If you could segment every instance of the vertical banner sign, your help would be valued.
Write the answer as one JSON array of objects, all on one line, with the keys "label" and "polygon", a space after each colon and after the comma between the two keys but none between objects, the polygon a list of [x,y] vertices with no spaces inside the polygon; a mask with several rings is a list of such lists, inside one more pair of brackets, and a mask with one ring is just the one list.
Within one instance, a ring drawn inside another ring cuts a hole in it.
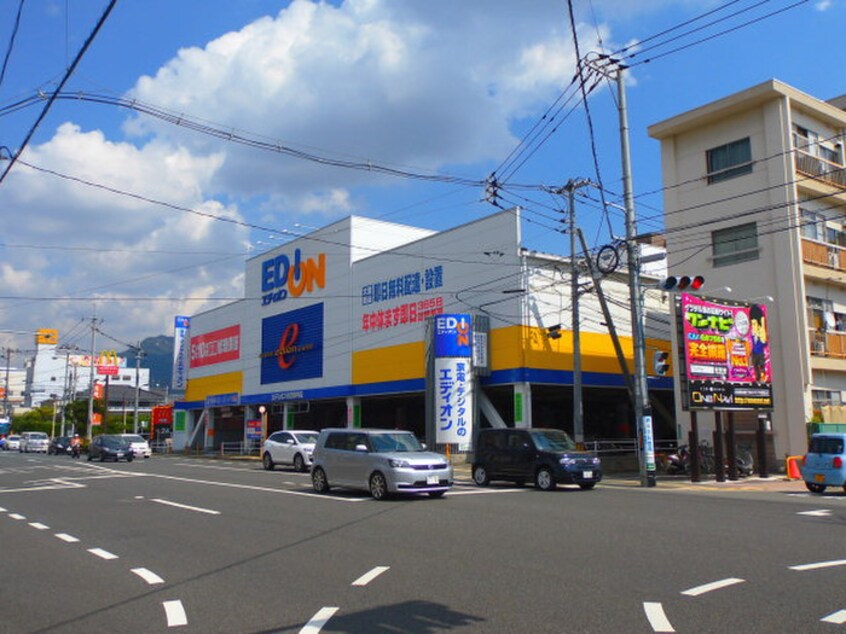
[{"label": "vertical banner sign", "polygon": [[754,409],[771,410],[773,406],[770,343],[767,321],[767,309],[765,305],[729,302],[682,294],[680,301],[679,319],[682,336],[681,360],[687,387],[687,397],[681,402],[686,409],[720,409],[733,410]]},{"label": "vertical banner sign", "polygon": [[176,391],[185,391],[187,384],[187,361],[189,357],[188,343],[189,344],[188,334],[190,326],[190,317],[184,316],[176,316],[174,326],[174,349],[172,383],[172,389]]},{"label": "vertical banner sign", "polygon": [[447,314],[434,317],[434,367],[436,442],[444,444],[469,443],[472,436],[474,410],[473,401],[472,347],[472,316],[464,314]]}]

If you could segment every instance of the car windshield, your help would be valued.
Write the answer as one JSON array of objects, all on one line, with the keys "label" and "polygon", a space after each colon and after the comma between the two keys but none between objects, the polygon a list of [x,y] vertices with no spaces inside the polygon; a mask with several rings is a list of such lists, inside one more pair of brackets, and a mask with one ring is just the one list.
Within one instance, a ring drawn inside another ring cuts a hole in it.
[{"label": "car windshield", "polygon": [[38,432],[33,432],[29,434],[30,439],[35,439],[42,440],[47,439],[47,437],[46,433]]},{"label": "car windshield", "polygon": [[315,444],[318,438],[318,434],[313,432],[300,432],[294,434],[294,435],[300,444]]},{"label": "car windshield", "polygon": [[826,454],[842,454],[844,451],[844,442],[843,438],[837,437],[812,437],[810,444],[809,451],[811,453]]},{"label": "car windshield", "polygon": [[145,442],[143,438],[141,436],[137,435],[125,435],[121,437],[128,442],[133,443],[140,443]]},{"label": "car windshield", "polygon": [[103,444],[111,448],[118,448],[125,447],[129,444],[124,439],[117,437],[103,437]]},{"label": "car windshield", "polygon": [[369,438],[372,451],[376,453],[399,452],[415,452],[424,450],[413,434],[400,432],[396,433],[385,432],[387,433],[372,434]]},{"label": "car windshield", "polygon": [[576,446],[567,433],[561,430],[554,430],[542,431],[536,430],[530,432],[536,446],[539,450],[552,451],[576,450]]}]

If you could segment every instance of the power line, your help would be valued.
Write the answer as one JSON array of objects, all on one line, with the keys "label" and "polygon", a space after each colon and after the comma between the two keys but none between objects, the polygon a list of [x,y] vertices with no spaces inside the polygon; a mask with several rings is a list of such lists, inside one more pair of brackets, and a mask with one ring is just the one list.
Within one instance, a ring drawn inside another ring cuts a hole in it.
[{"label": "power line", "polygon": [[24,6],[25,0],[20,0],[8,47],[4,59],[2,67],[0,70],[0,86],[3,83],[11,55],[13,49],[20,24],[22,12]]}]

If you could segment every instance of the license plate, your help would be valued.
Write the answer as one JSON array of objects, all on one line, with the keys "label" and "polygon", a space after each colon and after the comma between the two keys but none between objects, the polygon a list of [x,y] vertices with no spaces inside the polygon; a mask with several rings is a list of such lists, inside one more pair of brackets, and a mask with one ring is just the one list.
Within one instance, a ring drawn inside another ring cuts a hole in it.
[{"label": "license plate", "polygon": [[820,483],[824,483],[825,482],[825,478],[824,474],[815,474],[814,478],[816,482]]},{"label": "license plate", "polygon": [[430,485],[435,485],[439,484],[439,477],[436,475],[431,475],[427,476],[427,484]]},{"label": "license plate", "polygon": [[593,471],[585,470],[587,471],[583,471],[582,475],[584,479],[592,479],[593,477]]}]

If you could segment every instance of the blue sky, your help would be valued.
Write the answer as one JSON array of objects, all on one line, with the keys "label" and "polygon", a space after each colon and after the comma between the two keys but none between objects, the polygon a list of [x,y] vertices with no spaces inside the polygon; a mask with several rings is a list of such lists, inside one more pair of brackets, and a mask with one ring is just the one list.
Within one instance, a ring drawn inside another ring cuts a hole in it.
[{"label": "blue sky", "polygon": [[[199,312],[243,294],[243,259],[275,242],[270,233],[300,232],[354,213],[441,231],[493,212],[482,187],[470,185],[496,170],[573,78],[576,59],[566,0],[351,0],[317,3],[306,0],[120,0],[66,85],[64,93],[77,93],[82,99],[56,101],[18,162],[0,185],[3,226],[0,250],[0,343],[23,348],[31,346],[29,332],[39,327],[57,327],[71,344],[86,339],[80,323],[96,309],[104,330],[123,342],[171,332],[173,315]],[[580,53],[633,47],[627,93],[640,231],[661,229],[659,144],[645,134],[648,125],[773,77],[824,100],[844,93],[842,27],[846,22],[846,0],[573,0]],[[108,4],[108,0],[25,0],[13,47],[9,48],[20,0],[0,2],[0,52],[9,58],[0,88],[0,144],[15,153],[44,106],[43,98],[17,110],[12,104],[53,91]],[[549,194],[515,185],[557,187],[574,177],[596,178],[584,107],[567,107],[555,131],[504,181],[503,202],[525,205],[525,241],[532,248],[566,254],[566,237],[553,231],[562,201]],[[461,183],[431,182],[321,165],[233,143],[116,106],[117,99],[135,100],[192,123],[332,159],[367,162],[411,173],[460,177]],[[617,116],[610,89],[602,83],[588,99],[603,185],[611,192],[621,192]],[[610,232],[595,202],[580,200],[578,217],[592,245],[608,242]],[[611,232],[624,233],[620,212],[611,213]],[[226,223],[185,212],[186,208],[238,221]],[[682,29],[668,30],[712,11]]]}]

